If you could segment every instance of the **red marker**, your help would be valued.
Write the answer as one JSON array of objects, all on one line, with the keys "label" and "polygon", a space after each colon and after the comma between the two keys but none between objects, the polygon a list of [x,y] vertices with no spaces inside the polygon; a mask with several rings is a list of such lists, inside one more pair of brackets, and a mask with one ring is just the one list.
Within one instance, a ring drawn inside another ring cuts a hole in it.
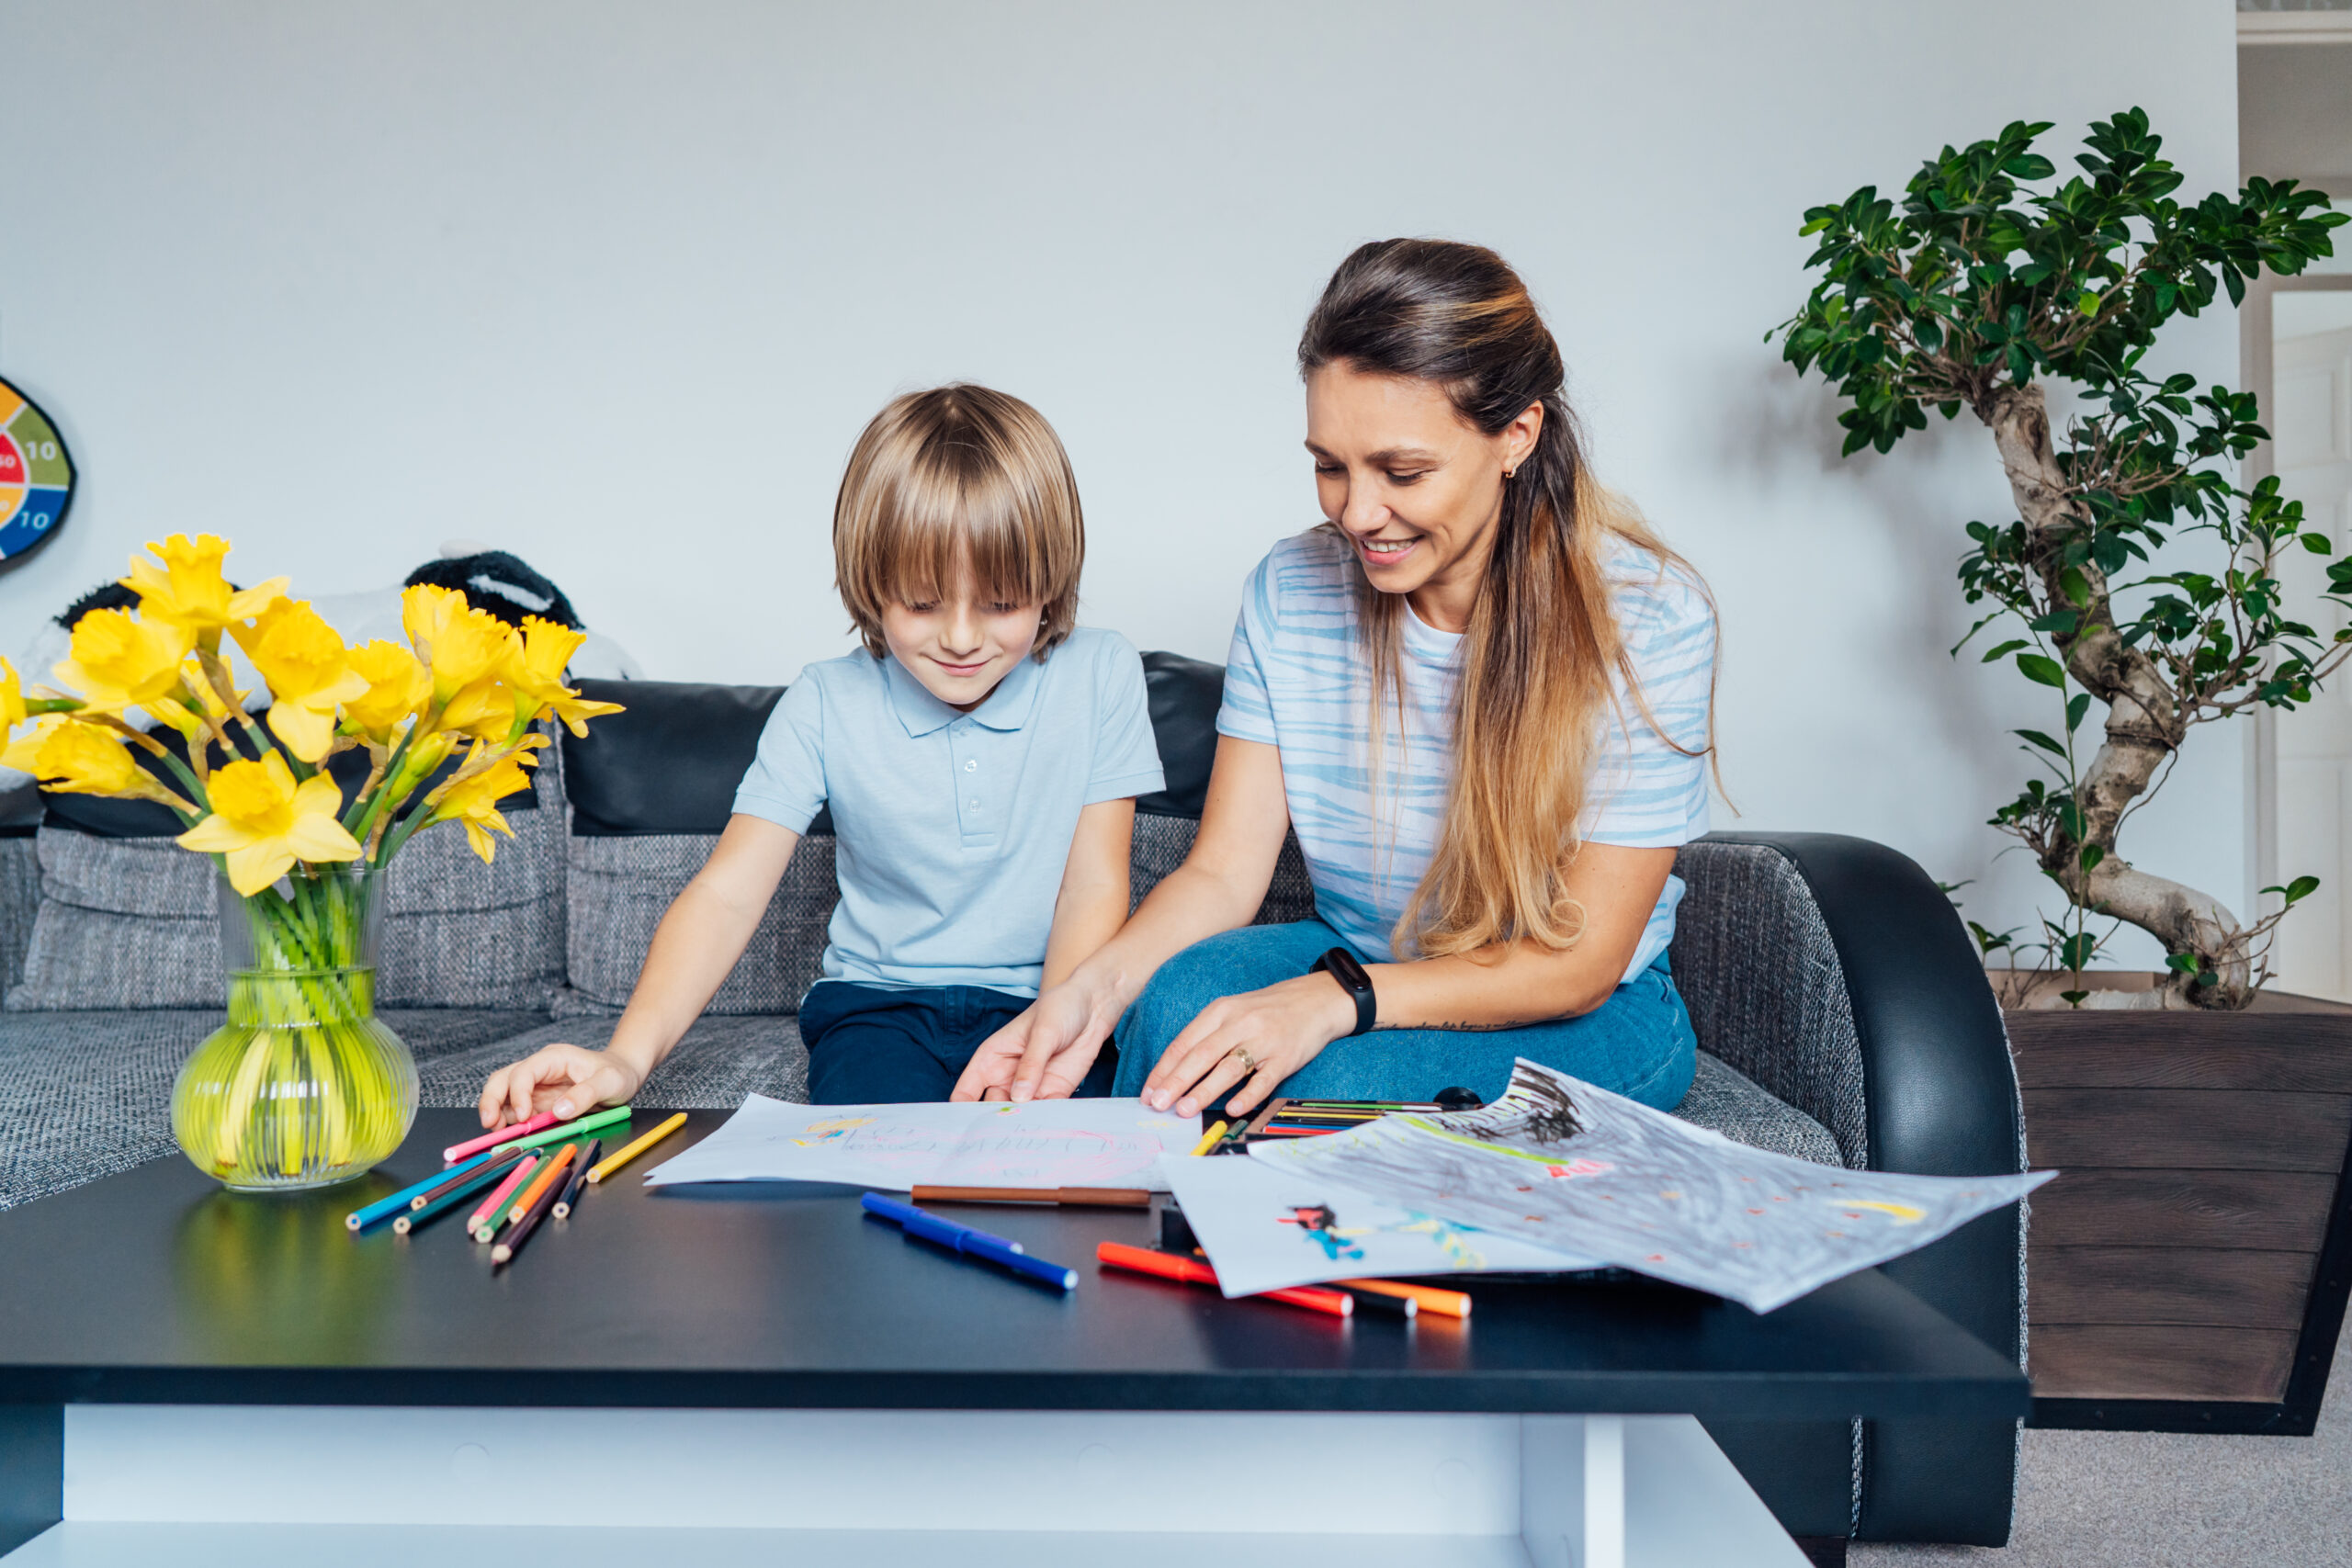
[{"label": "red marker", "polygon": [[[1114,1242],[1101,1242],[1097,1248],[1098,1262],[1188,1283],[1216,1287],[1219,1281],[1214,1269],[1203,1261]],[[1281,1289],[1260,1293],[1261,1297],[1343,1317],[1353,1315],[1354,1299],[1341,1292],[1308,1287]]]},{"label": "red marker", "polygon": [[553,1113],[543,1111],[520,1123],[496,1129],[477,1138],[446,1148],[444,1154],[445,1163],[453,1163],[493,1145],[525,1136],[556,1124],[558,1119]]}]

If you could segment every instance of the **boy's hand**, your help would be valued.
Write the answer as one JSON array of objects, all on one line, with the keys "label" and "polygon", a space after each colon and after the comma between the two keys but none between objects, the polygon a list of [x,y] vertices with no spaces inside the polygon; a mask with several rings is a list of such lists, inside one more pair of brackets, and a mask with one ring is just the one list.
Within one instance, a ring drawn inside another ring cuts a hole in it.
[{"label": "boy's hand", "polygon": [[600,1105],[626,1103],[642,1083],[644,1074],[608,1052],[591,1051],[568,1043],[554,1043],[489,1076],[478,1105],[481,1121],[485,1129],[523,1121],[542,1111],[551,1111],[560,1120],[571,1120]]},{"label": "boy's hand", "polygon": [[1046,990],[1037,1001],[982,1043],[974,1054],[952,1092],[951,1101],[1069,1098],[1092,1066],[1102,1043],[1101,1035],[1088,1027],[1093,1010],[1073,983]]}]

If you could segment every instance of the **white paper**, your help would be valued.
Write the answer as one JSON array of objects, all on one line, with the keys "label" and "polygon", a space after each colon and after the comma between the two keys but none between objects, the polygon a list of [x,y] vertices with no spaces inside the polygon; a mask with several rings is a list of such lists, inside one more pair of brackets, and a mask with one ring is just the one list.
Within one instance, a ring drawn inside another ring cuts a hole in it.
[{"label": "white paper", "polygon": [[1505,1097],[1483,1110],[1449,1114],[1393,1114],[1348,1132],[1253,1147],[1252,1156],[1298,1176],[1339,1181],[1391,1202],[1536,1243],[1573,1248],[1626,1269],[1722,1295],[1765,1313],[1832,1280],[1927,1246],[1970,1220],[2018,1200],[2055,1173],[1949,1178],[1844,1170],[1747,1146],[1578,1079],[1521,1059]]},{"label": "white paper", "polygon": [[1163,1152],[1188,1150],[1199,1138],[1197,1120],[1156,1112],[1136,1099],[1071,1099],[1026,1101],[814,1106],[792,1104],[753,1094],[720,1129],[647,1175],[646,1185],[750,1180],[802,1180],[902,1191],[917,1184],[1043,1188],[1063,1186],[1165,1188],[1154,1169]]},{"label": "white paper", "polygon": [[1214,1268],[1227,1297],[1339,1279],[1429,1276],[1470,1272],[1562,1271],[1604,1267],[1598,1259],[1568,1254],[1383,1201],[1318,1176],[1262,1159],[1227,1156],[1192,1158],[1176,1156],[1161,1161],[1161,1173]]}]

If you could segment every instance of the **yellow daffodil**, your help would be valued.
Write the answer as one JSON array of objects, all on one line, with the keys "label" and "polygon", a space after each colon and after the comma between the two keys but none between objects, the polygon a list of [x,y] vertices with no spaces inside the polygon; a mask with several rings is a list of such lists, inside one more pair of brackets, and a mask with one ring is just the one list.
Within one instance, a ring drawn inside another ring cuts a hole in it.
[{"label": "yellow daffodil", "polygon": [[[449,701],[441,717],[441,727],[448,731],[468,736],[493,746],[502,746],[519,734],[535,706],[502,681],[486,677],[460,690]],[[518,712],[526,716],[518,721]]]},{"label": "yellow daffodil", "polygon": [[535,763],[526,749],[452,786],[435,807],[433,822],[458,821],[463,824],[471,848],[486,863],[494,861],[494,842],[490,836],[491,829],[512,837],[512,829],[496,808],[497,802],[531,786],[525,767]]},{"label": "yellow daffodil", "polygon": [[349,667],[347,652],[340,637],[307,603],[280,598],[270,603],[249,626],[236,626],[232,634],[271,691],[273,701],[266,718],[269,728],[298,759],[313,764],[323,759],[332,744],[339,705],[365,695],[370,690],[368,677]]},{"label": "yellow daffodil", "polygon": [[220,564],[231,547],[227,541],[207,533],[191,541],[186,535],[174,535],[162,543],[150,542],[146,547],[163,564],[134,556],[122,584],[140,593],[142,616],[183,628],[191,646],[199,641],[208,647],[217,647],[220,629],[254,616],[283,593],[289,580],[280,576],[246,591],[232,590],[223,576]]},{"label": "yellow daffodil", "polygon": [[121,733],[102,726],[67,720],[45,731],[27,770],[40,780],[43,787],[53,792],[175,801],[178,797],[137,762]]},{"label": "yellow daffodil", "polygon": [[349,667],[365,679],[368,689],[360,695],[344,702],[346,722],[378,744],[389,744],[399,725],[423,708],[433,694],[429,674],[410,649],[379,638],[348,651]]},{"label": "yellow daffodil", "polygon": [[419,583],[403,592],[403,626],[419,656],[432,670],[434,702],[447,705],[462,690],[498,674],[506,665],[516,639],[514,631],[496,617],[469,605],[461,592]]},{"label": "yellow daffodil", "polygon": [[213,772],[209,788],[214,813],[175,840],[182,846],[200,852],[223,854],[229,878],[239,895],[251,896],[272,885],[300,860],[315,863],[357,860],[362,849],[337,819],[343,803],[333,777],[322,773],[298,784],[284,759],[272,752],[258,761],[238,761]]},{"label": "yellow daffodil", "polygon": [[59,727],[67,722],[63,716],[52,714],[34,717],[31,728],[21,735],[12,736],[4,750],[0,750],[0,766],[33,774],[38,767],[38,756],[41,747]]},{"label": "yellow daffodil", "polygon": [[0,737],[25,722],[28,716],[18,673],[7,659],[0,658]]},{"label": "yellow daffodil", "polygon": [[192,646],[182,627],[116,609],[87,612],[73,627],[68,659],[53,667],[58,681],[79,692],[88,711],[119,715],[132,706],[143,707],[157,718],[185,728],[190,721],[183,705],[173,700],[182,682],[181,661]]},{"label": "yellow daffodil", "polygon": [[585,738],[588,719],[623,710],[621,705],[586,700],[562,682],[571,658],[583,641],[586,634],[533,616],[526,617],[506,677],[514,693],[517,721],[526,725],[546,712],[562,721],[576,737]]}]

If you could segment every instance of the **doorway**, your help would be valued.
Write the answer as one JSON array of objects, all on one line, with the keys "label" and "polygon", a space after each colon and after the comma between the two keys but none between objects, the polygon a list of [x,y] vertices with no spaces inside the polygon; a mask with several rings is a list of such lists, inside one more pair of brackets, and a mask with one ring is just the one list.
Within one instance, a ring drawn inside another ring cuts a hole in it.
[{"label": "doorway", "polygon": [[[2291,714],[2265,710],[2251,728],[2253,824],[2248,908],[2277,907],[2253,890],[2310,874],[2322,884],[2280,927],[2270,957],[2278,989],[2352,1001],[2352,671]],[[2251,288],[2240,321],[2245,384],[2256,394],[2270,439],[2245,464],[2245,485],[2275,473],[2284,492],[2303,502],[2307,522],[2340,550],[2352,545],[2352,229],[2337,231],[2338,254],[2301,277],[2263,279]],[[2241,176],[2294,180],[2328,192],[2341,209],[2352,205],[2352,10],[2250,11],[2242,5],[2238,36]],[[2323,559],[2296,550],[2279,571],[2289,603],[2324,638],[2345,627],[2346,615],[2320,599],[2325,580]]]}]

